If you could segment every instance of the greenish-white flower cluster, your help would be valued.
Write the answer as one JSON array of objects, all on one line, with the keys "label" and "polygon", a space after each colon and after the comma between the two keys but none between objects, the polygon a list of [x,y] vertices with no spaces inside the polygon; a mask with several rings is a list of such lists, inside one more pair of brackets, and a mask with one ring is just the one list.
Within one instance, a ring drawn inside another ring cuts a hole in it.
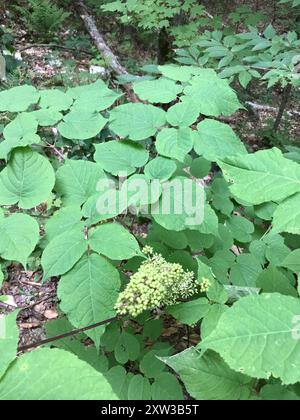
[{"label": "greenish-white flower cluster", "polygon": [[118,314],[123,315],[129,315],[135,317],[144,311],[153,309],[159,307],[175,304],[177,300],[182,298],[186,299],[192,296],[199,291],[199,284],[196,280],[193,272],[185,271],[180,264],[167,262],[160,254],[154,254],[152,247],[145,247],[143,251],[148,257],[135,274],[131,276],[130,282],[124,292],[120,294],[115,308]]},{"label": "greenish-white flower cluster", "polygon": [[212,285],[212,284],[210,280],[206,278],[202,278],[202,281],[200,285],[200,291],[201,293],[205,293],[209,291]]}]

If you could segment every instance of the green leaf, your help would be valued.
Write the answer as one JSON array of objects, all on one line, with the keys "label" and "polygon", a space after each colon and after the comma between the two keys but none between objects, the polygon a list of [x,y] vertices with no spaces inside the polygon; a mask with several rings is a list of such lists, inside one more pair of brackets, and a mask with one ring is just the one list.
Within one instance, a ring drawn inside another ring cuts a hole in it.
[{"label": "green leaf", "polygon": [[[205,211],[204,207],[205,194],[203,188],[193,181],[183,177],[176,177],[167,183],[159,202],[152,209],[152,215],[155,221],[166,229],[178,232],[188,229],[201,228],[203,225],[205,232],[210,229],[206,226],[211,223],[209,211]],[[203,211],[204,213],[204,222],[203,219]],[[187,200],[187,194],[189,199]]]},{"label": "green leaf", "polygon": [[231,230],[234,240],[235,238],[238,242],[245,243],[251,242],[252,238],[252,234],[253,234],[255,229],[253,223],[246,219],[246,218],[234,215],[230,218],[230,219],[226,221],[226,226]]},{"label": "green leaf", "polygon": [[260,274],[257,280],[257,287],[261,289],[265,293],[279,293],[283,295],[292,296],[297,298],[298,296],[296,289],[292,286],[288,278],[280,271],[272,264]]},{"label": "green leaf", "polygon": [[146,353],[142,359],[140,365],[140,370],[147,378],[152,379],[160,375],[165,369],[165,364],[156,356],[166,356],[167,352],[165,351],[151,350],[147,352]]},{"label": "green leaf", "polygon": [[0,143],[0,156],[2,159],[6,159],[9,152],[13,149],[17,147],[25,147],[32,144],[36,144],[40,143],[40,137],[36,134],[38,126],[38,122],[33,114],[34,113],[21,113],[11,122],[4,128],[3,135],[6,140]]},{"label": "green leaf", "polygon": [[43,279],[45,280],[54,276],[58,276],[64,274],[70,270],[82,256],[88,247],[88,244],[84,237],[84,234],[80,228],[77,228],[71,231],[67,231],[56,237],[48,244],[43,253],[41,262],[44,273]]},{"label": "green leaf", "polygon": [[173,160],[158,156],[152,160],[145,166],[144,171],[145,174],[147,178],[152,179],[158,179],[164,181],[168,180],[175,172],[177,170],[177,166],[175,162]]},{"label": "green leaf", "polygon": [[[19,338],[19,332],[16,321],[16,318],[18,314],[18,311],[14,311],[14,312],[8,315],[0,315],[0,352],[1,356],[0,361],[0,381],[10,364],[15,358],[17,354],[17,350]],[[0,386],[1,388],[1,381]]]},{"label": "green leaf", "polygon": [[192,150],[197,133],[189,128],[182,128],[178,129],[172,128],[166,128],[161,131],[158,135],[156,141],[156,148],[159,154],[179,160],[180,162],[184,162],[186,155]]},{"label": "green leaf", "polygon": [[204,115],[217,117],[222,115],[229,116],[238,110],[241,106],[235,93],[231,88],[226,80],[219,78],[213,70],[203,69],[201,73],[193,78],[190,82],[191,86],[187,86],[184,91],[185,94],[192,99],[197,106],[200,113]]},{"label": "green leaf", "polygon": [[199,135],[195,143],[194,147],[197,154],[202,156],[209,161],[216,161],[228,156],[241,155],[248,153],[244,145],[236,135],[229,125],[213,120],[207,119],[198,124]]},{"label": "green leaf", "polygon": [[256,283],[258,278],[262,271],[261,263],[256,259],[256,257],[251,254],[242,254],[237,257],[236,263],[233,266],[231,270],[230,277],[230,283],[236,286],[256,287]]},{"label": "green leaf", "polygon": [[154,103],[169,103],[176,100],[177,96],[181,93],[183,89],[181,85],[175,83],[174,81],[163,78],[155,80],[138,81],[135,83],[133,85],[134,92],[138,95],[140,99]]},{"label": "green leaf", "polygon": [[[300,235],[300,193],[288,198],[280,204],[276,209],[273,216],[273,224],[272,222],[273,227],[272,232],[275,233],[279,233],[286,232],[297,235]],[[289,217],[286,217],[288,213]]]},{"label": "green leaf", "polygon": [[54,110],[57,111],[67,111],[71,106],[73,102],[73,100],[71,96],[58,89],[51,89],[47,90],[42,90],[40,93],[40,100],[39,104],[41,108]]},{"label": "green leaf", "polygon": [[17,148],[13,152],[7,166],[0,174],[0,205],[11,205],[18,204],[19,208],[28,209],[35,207],[48,199],[55,183],[55,176],[54,171],[48,159],[29,149]]},{"label": "green leaf", "polygon": [[155,401],[168,400],[166,401],[177,400],[183,400],[184,398],[182,389],[176,377],[169,373],[162,373],[156,377],[155,381],[152,385],[152,399]]},{"label": "green leaf", "polygon": [[27,263],[28,258],[34,250],[39,240],[39,226],[36,220],[29,216],[24,214],[14,214],[9,217],[0,220],[0,254],[1,258],[11,261],[16,261],[21,263],[25,268]]},{"label": "green leaf", "polygon": [[211,162],[201,157],[198,158],[193,160],[192,164],[190,168],[191,175],[199,179],[203,179],[204,178],[208,175],[211,170],[212,165]]},{"label": "green leaf", "polygon": [[232,193],[237,199],[250,204],[260,204],[271,201],[281,201],[297,192],[300,192],[300,165],[285,158],[279,149],[273,148],[274,149],[260,151],[256,153],[243,156],[230,157],[218,162],[227,181],[232,183],[230,189]]},{"label": "green leaf", "polygon": [[134,361],[138,359],[140,352],[140,344],[138,340],[134,335],[127,332],[123,331],[119,337],[118,341],[114,350],[115,357],[117,361],[121,364],[125,364],[129,361]]},{"label": "green leaf", "polygon": [[149,158],[149,152],[140,145],[131,141],[114,141],[116,140],[95,145],[96,151],[94,155],[95,161],[106,171],[117,176],[121,172],[126,172],[128,176],[135,172],[137,168],[144,166],[147,162]]},{"label": "green leaf", "polygon": [[115,101],[123,96],[123,94],[118,93],[108,88],[102,80],[98,80],[98,81],[92,84],[84,86],[79,86],[72,88],[68,91],[76,100],[73,107],[75,109],[82,110],[86,110],[90,112],[107,110]]},{"label": "green leaf", "polygon": [[196,324],[208,314],[210,307],[208,300],[205,298],[198,298],[200,299],[195,299],[188,302],[181,303],[167,307],[167,313],[171,315],[182,324],[187,324],[192,326]]},{"label": "green leaf", "polygon": [[128,392],[128,399],[132,401],[136,401],[140,400],[144,401],[151,400],[151,386],[149,380],[141,375],[135,375],[130,379],[129,383]]},{"label": "green leaf", "polygon": [[61,135],[66,138],[72,140],[86,140],[97,136],[102,130],[105,126],[108,121],[99,114],[94,112],[90,112],[83,109],[73,109],[70,113],[65,116],[63,121],[58,125],[58,129]]},{"label": "green leaf", "polygon": [[[111,318],[115,316],[115,312],[114,307],[117,300],[120,286],[120,278],[118,270],[109,262],[103,257],[96,254],[84,255],[68,274],[64,275],[59,282],[58,295],[61,302],[60,306],[62,310],[67,316],[71,323],[77,328],[82,328]],[[98,348],[100,344],[100,336],[104,328],[99,328],[86,333],[95,343]]]},{"label": "green leaf", "polygon": [[206,316],[204,318],[201,324],[201,338],[204,339],[212,333],[215,329],[216,328],[219,321],[224,312],[229,309],[229,307],[225,305],[215,304],[210,306],[210,310]]},{"label": "green leaf", "polygon": [[300,274],[300,249],[297,249],[292,252],[282,261],[281,266],[289,269],[295,273],[298,274]]},{"label": "green leaf", "polygon": [[45,230],[46,234],[44,238],[48,243],[56,237],[64,232],[70,231],[77,226],[83,226],[83,222],[80,222],[82,217],[81,214],[81,210],[79,205],[76,205],[67,207],[61,209],[57,212],[46,222],[45,226]]},{"label": "green leaf", "polygon": [[98,372],[86,363],[80,360],[71,353],[57,349],[47,349],[43,348],[21,356],[9,369],[0,383],[0,400],[42,400],[110,400],[117,399],[106,379]]},{"label": "green leaf", "polygon": [[102,168],[97,164],[92,162],[80,160],[67,160],[61,168],[56,172],[56,183],[55,188],[58,193],[62,195],[64,206],[81,205],[97,192],[97,186],[98,182],[106,177],[106,176]]},{"label": "green leaf", "polygon": [[241,299],[223,314],[214,332],[202,342],[201,347],[211,349],[219,353],[226,363],[234,370],[258,379],[269,379],[272,375],[276,378],[280,378],[284,384],[294,384],[300,380],[300,351],[299,330],[295,322],[299,318],[300,308],[300,300],[277,294],[264,294],[260,296],[252,296]]},{"label": "green leaf", "polygon": [[201,74],[202,70],[198,67],[194,66],[180,66],[172,64],[167,64],[169,65],[158,66],[158,70],[166,77],[173,80],[183,82],[187,82],[191,79],[192,75]]},{"label": "green leaf", "polygon": [[111,386],[113,390],[113,391],[117,396],[119,399],[123,400],[127,400],[128,398],[128,392],[129,380],[130,380],[129,376],[126,371],[122,366],[118,365],[113,367],[106,373],[105,377]]},{"label": "green leaf", "polygon": [[253,384],[253,380],[247,376],[237,373],[230,369],[216,353],[210,351],[203,354],[192,347],[174,356],[161,359],[179,375],[190,395],[197,400],[245,400],[249,398],[251,394],[251,388]]},{"label": "green leaf", "polygon": [[197,105],[193,101],[187,98],[182,102],[178,103],[169,108],[167,112],[167,120],[169,124],[173,126],[184,127],[188,127],[194,124],[198,119],[200,114]]},{"label": "green leaf", "polygon": [[299,397],[293,392],[287,388],[280,385],[272,384],[268,385],[266,385],[261,389],[260,396],[262,400],[269,401],[293,401],[300,400],[300,397]]},{"label": "green leaf", "polygon": [[130,234],[128,230],[121,225],[117,223],[106,223],[94,229],[91,233],[89,237],[89,243],[92,249],[98,253],[103,255],[113,260],[121,261],[122,260],[129,259],[135,256],[141,255],[139,245],[134,236]]},{"label": "green leaf", "polygon": [[12,112],[10,113],[26,111],[29,107],[29,106],[37,103],[39,99],[39,94],[34,86],[25,85],[16,87],[0,92],[0,112]]},{"label": "green leaf", "polygon": [[155,135],[159,128],[165,124],[166,120],[166,113],[162,109],[149,105],[134,103],[122,105],[113,109],[110,114],[110,129],[114,131],[119,136],[123,138],[128,138],[135,141],[140,141]]}]

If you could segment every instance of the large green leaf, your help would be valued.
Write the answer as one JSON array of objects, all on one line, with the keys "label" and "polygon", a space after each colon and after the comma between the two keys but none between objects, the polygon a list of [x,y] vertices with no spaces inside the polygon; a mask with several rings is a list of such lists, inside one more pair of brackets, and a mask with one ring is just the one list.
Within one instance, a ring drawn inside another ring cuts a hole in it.
[{"label": "large green leaf", "polygon": [[202,69],[202,72],[191,80],[190,85],[185,88],[184,93],[191,98],[198,107],[199,112],[207,116],[216,116],[224,115],[226,116],[231,115],[241,107],[241,106],[235,92],[231,88],[226,80],[220,79],[213,70],[206,69]]},{"label": "large green leaf", "polygon": [[82,256],[88,247],[88,244],[84,237],[84,233],[79,227],[71,231],[67,231],[56,237],[48,244],[43,253],[41,262],[44,273],[44,280],[45,280],[53,276],[58,276],[64,274],[70,270]]},{"label": "large green leaf", "polygon": [[8,315],[0,315],[0,355],[1,353],[0,362],[0,382],[2,376],[3,376],[9,365],[15,358],[17,354],[17,350],[19,338],[19,333],[16,321],[16,318],[18,314],[18,310]]},{"label": "large green leaf", "polygon": [[182,162],[183,162],[186,156],[193,148],[194,142],[197,137],[197,133],[189,128],[182,128],[178,129],[172,128],[166,128],[159,133],[156,140],[156,148],[159,154],[164,156],[173,158]]},{"label": "large green leaf", "polygon": [[[114,317],[115,313],[114,307],[117,300],[120,284],[120,278],[118,270],[108,261],[102,256],[94,254],[84,255],[68,274],[62,277],[59,284],[58,295],[61,301],[60,306],[62,310],[68,317],[71,323],[77,328],[81,328]],[[86,333],[93,339],[98,347],[100,343],[100,337],[102,329],[96,329]]]},{"label": "large green leaf", "polygon": [[142,400],[143,401],[151,400],[151,386],[149,380],[141,375],[134,375],[131,379],[129,383],[128,392],[128,399],[132,401]]},{"label": "large green leaf", "polygon": [[168,109],[167,116],[167,122],[173,126],[186,127],[190,126],[195,123],[198,119],[200,113],[196,104],[189,98],[185,98],[184,102],[177,103]]},{"label": "large green leaf", "polygon": [[151,179],[168,180],[175,172],[177,168],[177,166],[174,160],[158,156],[152,160],[145,166],[144,171],[145,174],[147,178]]},{"label": "large green leaf", "polygon": [[198,298],[200,299],[195,299],[188,302],[178,303],[180,304],[173,305],[167,308],[167,312],[180,322],[183,324],[187,324],[193,326],[207,315],[209,311],[210,307],[207,298]]},{"label": "large green leaf", "polygon": [[163,193],[158,203],[152,209],[152,215],[155,221],[166,229],[168,230],[181,231],[194,228],[196,229],[202,227],[205,223],[209,223],[208,217],[206,220],[204,201],[205,201],[205,194],[203,188],[193,181],[184,177],[176,177],[164,185]]},{"label": "large green leaf", "polygon": [[133,257],[141,254],[139,247],[139,245],[134,236],[130,234],[130,232],[121,225],[117,223],[106,223],[94,229],[91,233],[89,237],[89,243],[92,249],[97,252],[113,260],[120,260],[129,259]]},{"label": "large green leaf", "polygon": [[64,205],[68,206],[76,204],[81,205],[97,192],[97,185],[100,180],[106,177],[106,176],[102,168],[97,164],[92,162],[80,160],[69,160],[56,172],[56,183],[55,188],[58,193],[62,195]]},{"label": "large green leaf", "polygon": [[297,235],[300,235],[300,193],[298,193],[293,196],[288,198],[280,204],[276,209],[273,216],[273,228],[272,232],[277,233],[286,232]]},{"label": "large green leaf", "polygon": [[39,240],[39,226],[36,220],[29,216],[24,214],[14,214],[7,218],[2,218],[0,221],[0,254],[1,258],[11,261],[16,261],[21,263],[25,268],[28,258],[35,248]]},{"label": "large green leaf", "polygon": [[106,171],[114,175],[117,175],[121,172],[125,172],[128,176],[135,172],[137,168],[144,166],[147,162],[149,158],[149,152],[140,145],[131,141],[112,141],[108,142],[95,145],[96,151],[94,157],[95,161]]},{"label": "large green leaf", "polygon": [[89,365],[72,354],[63,350],[55,349],[40,349],[22,356],[14,363],[13,363],[0,383],[0,400],[78,400],[110,400],[117,399],[106,379],[102,375]]},{"label": "large green leaf", "polygon": [[98,135],[105,126],[108,121],[104,118],[98,113],[90,111],[83,109],[73,109],[70,113],[65,116],[63,122],[59,123],[58,129],[61,135],[67,139],[76,140],[86,140],[94,137]]},{"label": "large green leaf", "polygon": [[54,171],[48,159],[33,151],[27,148],[16,148],[13,152],[7,166],[0,174],[0,205],[9,205],[18,204],[19,208],[30,209],[38,205],[49,198],[51,192],[54,186],[55,180],[55,176]]},{"label": "large green leaf", "polygon": [[248,153],[244,145],[236,135],[229,125],[211,119],[207,119],[198,124],[199,135],[195,142],[194,148],[197,154],[202,156],[209,161],[216,161],[225,157]]},{"label": "large green leaf", "polygon": [[271,201],[280,201],[300,191],[300,165],[283,157],[282,152],[276,148],[260,151],[256,153],[243,156],[229,157],[218,163],[221,168],[225,177],[232,185],[230,188],[233,195],[244,202],[251,204],[260,204]]},{"label": "large green leaf", "polygon": [[181,85],[177,84],[173,81],[165,78],[161,78],[156,80],[142,81],[137,81],[133,86],[135,93],[143,100],[148,101],[152,103],[169,103],[173,101],[177,98],[177,95],[181,93],[183,89]]},{"label": "large green leaf", "polygon": [[166,113],[162,109],[149,105],[137,103],[130,103],[115,108],[111,111],[110,118],[110,128],[119,136],[125,138],[127,137],[132,140],[137,141],[143,140],[155,135],[159,128],[165,124],[166,120]]},{"label": "large green leaf", "polygon": [[58,89],[50,89],[48,90],[43,90],[40,92],[40,96],[41,95],[39,104],[41,108],[49,109],[49,108],[56,111],[67,111],[71,106],[73,102],[73,100],[71,96]]},{"label": "large green leaf", "polygon": [[21,113],[10,123],[6,126],[3,132],[4,138],[6,140],[0,143],[0,158],[7,159],[7,154],[14,148],[19,147],[25,147],[32,144],[38,144],[40,141],[40,137],[36,134],[38,126],[38,122],[33,113]]},{"label": "large green leaf", "polygon": [[166,358],[160,358],[179,375],[190,395],[198,400],[244,400],[250,397],[253,380],[245,375],[236,372],[230,369],[228,365],[214,352],[207,352],[203,354],[192,347],[174,356]]},{"label": "large green leaf", "polygon": [[300,300],[275,293],[242,298],[223,314],[215,331],[202,342],[201,347],[206,349],[208,348],[218,352],[229,366],[236,371],[259,379],[269,379],[272,375],[276,378],[280,378],[284,384],[294,384],[300,380],[300,351],[299,328]]},{"label": "large green leaf", "polygon": [[175,376],[169,373],[165,373],[163,372],[155,378],[155,380],[152,386],[152,399],[156,401],[166,400],[169,401],[175,400],[179,401],[184,399],[182,388],[180,384]]},{"label": "large green leaf", "polygon": [[16,87],[0,92],[0,112],[19,112],[26,111],[29,107],[29,106],[37,103],[39,99],[39,94],[34,86],[25,85]]}]

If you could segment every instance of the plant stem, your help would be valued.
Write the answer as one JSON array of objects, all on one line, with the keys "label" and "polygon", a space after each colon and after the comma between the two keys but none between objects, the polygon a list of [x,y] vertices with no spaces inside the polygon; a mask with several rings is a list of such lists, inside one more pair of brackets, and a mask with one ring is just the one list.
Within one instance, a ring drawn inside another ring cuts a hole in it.
[{"label": "plant stem", "polygon": [[292,84],[288,84],[284,89],[282,97],[282,101],[278,112],[277,117],[274,124],[274,131],[277,132],[279,128],[286,108],[292,91]]}]

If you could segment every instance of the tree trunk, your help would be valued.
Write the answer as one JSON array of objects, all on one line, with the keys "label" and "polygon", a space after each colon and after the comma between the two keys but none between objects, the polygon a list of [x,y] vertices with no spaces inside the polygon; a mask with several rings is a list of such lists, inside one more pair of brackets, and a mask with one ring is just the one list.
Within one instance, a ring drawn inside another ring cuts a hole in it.
[{"label": "tree trunk", "polygon": [[283,91],[282,100],[274,125],[274,131],[276,132],[278,131],[286,108],[292,91],[292,84],[288,84]]},{"label": "tree trunk", "polygon": [[170,57],[171,48],[171,44],[168,33],[167,33],[166,29],[162,29],[159,33],[158,42],[158,64],[162,65],[169,61]]}]

